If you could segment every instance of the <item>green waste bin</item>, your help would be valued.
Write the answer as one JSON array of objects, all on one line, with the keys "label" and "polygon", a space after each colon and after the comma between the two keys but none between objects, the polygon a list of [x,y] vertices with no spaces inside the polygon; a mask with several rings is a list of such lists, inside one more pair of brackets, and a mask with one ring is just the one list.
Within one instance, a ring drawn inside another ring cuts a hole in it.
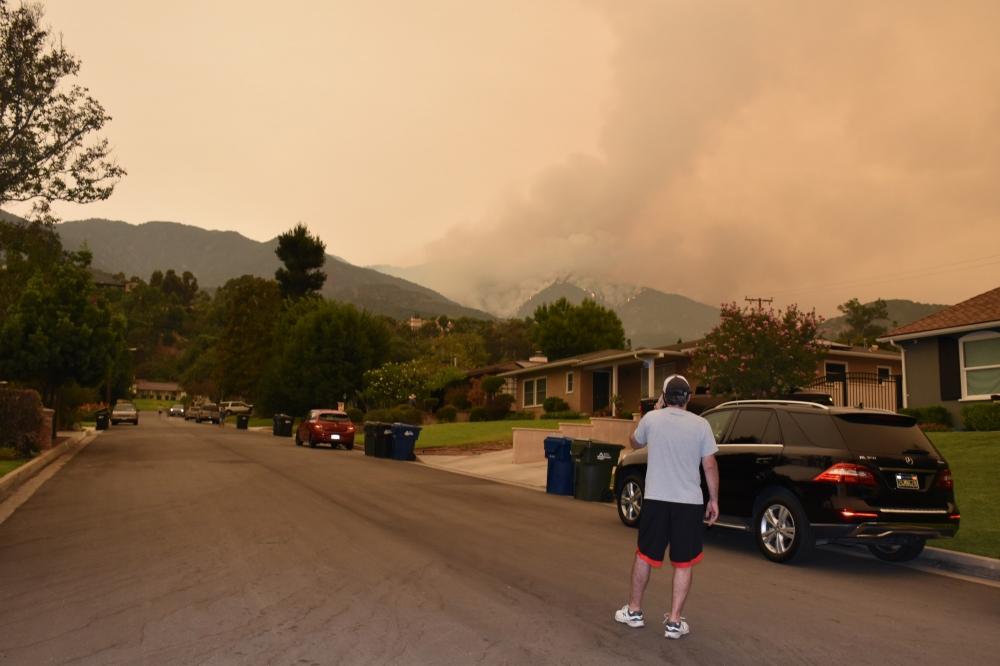
[{"label": "green waste bin", "polygon": [[375,457],[384,458],[389,458],[392,456],[394,436],[393,435],[392,424],[386,423],[378,423],[375,432],[376,436],[375,440],[374,453]]},{"label": "green waste bin", "polygon": [[614,500],[611,485],[613,470],[617,464],[623,446],[588,440],[574,440],[572,447],[573,456],[576,460],[574,498],[582,500],[607,502]]},{"label": "green waste bin", "polygon": [[374,457],[378,438],[378,429],[384,425],[379,422],[365,422],[364,427],[364,455]]},{"label": "green waste bin", "polygon": [[285,414],[274,414],[273,433],[275,436],[288,437],[292,436],[293,417]]}]

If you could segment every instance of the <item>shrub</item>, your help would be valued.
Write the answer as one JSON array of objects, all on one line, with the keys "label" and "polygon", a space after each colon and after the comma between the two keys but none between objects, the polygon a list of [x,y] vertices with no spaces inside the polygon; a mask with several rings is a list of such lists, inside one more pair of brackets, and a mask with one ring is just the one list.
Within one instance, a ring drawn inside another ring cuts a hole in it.
[{"label": "shrub", "polygon": [[1000,430],[1000,402],[992,402],[965,406],[962,410],[962,417],[966,429],[978,431],[996,431]]},{"label": "shrub", "polygon": [[617,412],[616,418],[631,420],[633,417],[633,413],[626,410],[621,411]]},{"label": "shrub", "polygon": [[567,410],[563,410],[565,411],[549,412],[543,413],[539,418],[546,419],[570,420],[583,418],[583,413]]},{"label": "shrub", "polygon": [[510,411],[515,400],[514,397],[508,394],[499,394],[487,402],[485,406],[490,420],[501,420],[505,418]]},{"label": "shrub", "polygon": [[486,395],[492,396],[496,395],[499,390],[503,388],[505,384],[505,380],[502,378],[494,376],[488,376],[483,378],[480,385],[482,390],[484,391]]},{"label": "shrub", "polygon": [[397,422],[418,425],[422,424],[423,420],[422,412],[418,409],[409,405],[401,405],[393,408],[373,409],[368,411],[364,417],[365,421],[370,422],[385,422],[392,423]]},{"label": "shrub", "polygon": [[460,410],[468,409],[471,405],[468,396],[468,387],[454,387],[446,390],[444,397],[445,404],[451,405]]},{"label": "shrub", "polygon": [[0,447],[15,449],[21,457],[28,457],[38,448],[39,435],[43,422],[41,398],[37,392],[32,390],[0,389],[0,424],[4,424],[0,431]]},{"label": "shrub", "polygon": [[469,420],[472,422],[479,422],[486,421],[490,420],[489,415],[487,408],[483,407],[474,407],[470,412],[470,416]]},{"label": "shrub", "polygon": [[918,424],[942,424],[948,426],[954,425],[951,413],[944,406],[938,405],[933,405],[924,407],[914,407],[901,409],[900,413],[916,418]]},{"label": "shrub", "polygon": [[16,449],[12,447],[0,447],[0,460],[4,461],[11,460],[16,460],[21,458],[22,454]]},{"label": "shrub", "polygon": [[950,431],[951,427],[944,424],[938,423],[921,423],[917,425],[922,431],[929,432],[943,432]]},{"label": "shrub", "polygon": [[436,411],[436,418],[441,422],[445,422],[452,423],[456,421],[458,411],[453,405],[445,405]]},{"label": "shrub", "polygon": [[543,408],[545,412],[560,412],[569,410],[569,405],[561,398],[557,396],[550,396],[545,399],[543,403]]},{"label": "shrub", "polygon": [[356,407],[347,408],[346,412],[351,421],[356,424],[364,422],[365,418],[364,412],[360,409]]},{"label": "shrub", "polygon": [[509,420],[533,420],[537,417],[534,411],[526,410],[524,411],[512,411],[507,414],[506,419]]},{"label": "shrub", "polygon": [[437,398],[429,397],[422,400],[423,411],[431,413],[436,409],[439,402]]}]

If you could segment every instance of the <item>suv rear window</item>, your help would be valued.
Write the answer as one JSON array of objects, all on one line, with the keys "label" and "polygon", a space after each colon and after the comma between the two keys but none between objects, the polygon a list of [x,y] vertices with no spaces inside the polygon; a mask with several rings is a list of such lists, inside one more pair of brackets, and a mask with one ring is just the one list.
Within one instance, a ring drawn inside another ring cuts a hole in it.
[{"label": "suv rear window", "polygon": [[900,455],[905,452],[924,451],[931,454],[940,455],[916,424],[915,418],[901,415],[872,413],[874,414],[843,414],[835,416],[834,421],[841,432],[848,447],[854,452],[878,455]]},{"label": "suv rear window", "polygon": [[340,422],[349,420],[347,416],[343,414],[321,413],[318,417],[318,421],[335,422]]},{"label": "suv rear window", "polygon": [[[789,415],[793,423],[798,426],[801,432],[807,439],[810,444],[817,447],[837,449],[844,449],[844,443],[840,433],[837,429],[829,415],[825,413],[802,413],[790,412]],[[788,433],[786,433],[786,444],[792,443]]]}]

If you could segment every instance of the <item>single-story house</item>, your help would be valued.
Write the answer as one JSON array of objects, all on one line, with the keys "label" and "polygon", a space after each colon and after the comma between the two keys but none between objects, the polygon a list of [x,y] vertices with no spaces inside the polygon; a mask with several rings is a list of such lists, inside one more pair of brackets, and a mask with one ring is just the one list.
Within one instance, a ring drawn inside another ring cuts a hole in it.
[{"label": "single-story house", "polygon": [[961,407],[967,404],[989,401],[994,396],[1000,396],[1000,286],[909,324],[890,331],[882,339],[890,341],[901,347],[903,355],[904,405],[908,407],[943,405],[952,413],[956,423],[961,423]]},{"label": "single-story house", "polygon": [[159,382],[137,379],[133,388],[133,392],[139,399],[169,400],[178,401],[183,398],[186,394],[177,382]]},{"label": "single-story house", "polygon": [[[658,347],[647,347],[634,350],[605,350],[511,370],[497,375],[508,380],[506,391],[515,397],[517,409],[541,412],[545,397],[556,396],[562,398],[572,410],[590,414],[616,415],[617,411],[638,412],[640,399],[658,396],[664,379],[674,373],[687,374],[696,392],[700,392],[698,378],[688,373],[692,354],[700,341]],[[817,379],[803,390],[829,393],[837,405],[857,405],[895,410],[900,406],[902,361],[898,351],[887,349],[856,347],[823,340],[828,352],[817,369]]]}]

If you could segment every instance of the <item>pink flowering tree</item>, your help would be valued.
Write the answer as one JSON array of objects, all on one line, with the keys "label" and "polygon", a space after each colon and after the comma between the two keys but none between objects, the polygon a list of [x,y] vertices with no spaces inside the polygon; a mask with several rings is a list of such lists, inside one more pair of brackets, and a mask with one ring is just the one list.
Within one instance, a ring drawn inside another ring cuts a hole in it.
[{"label": "pink flowering tree", "polygon": [[732,303],[722,305],[721,323],[708,333],[693,357],[693,367],[715,395],[730,394],[740,398],[764,398],[781,396],[807,384],[816,377],[819,362],[826,352],[816,339],[820,318],[814,313],[805,313],[792,304],[785,310],[742,308]]}]

